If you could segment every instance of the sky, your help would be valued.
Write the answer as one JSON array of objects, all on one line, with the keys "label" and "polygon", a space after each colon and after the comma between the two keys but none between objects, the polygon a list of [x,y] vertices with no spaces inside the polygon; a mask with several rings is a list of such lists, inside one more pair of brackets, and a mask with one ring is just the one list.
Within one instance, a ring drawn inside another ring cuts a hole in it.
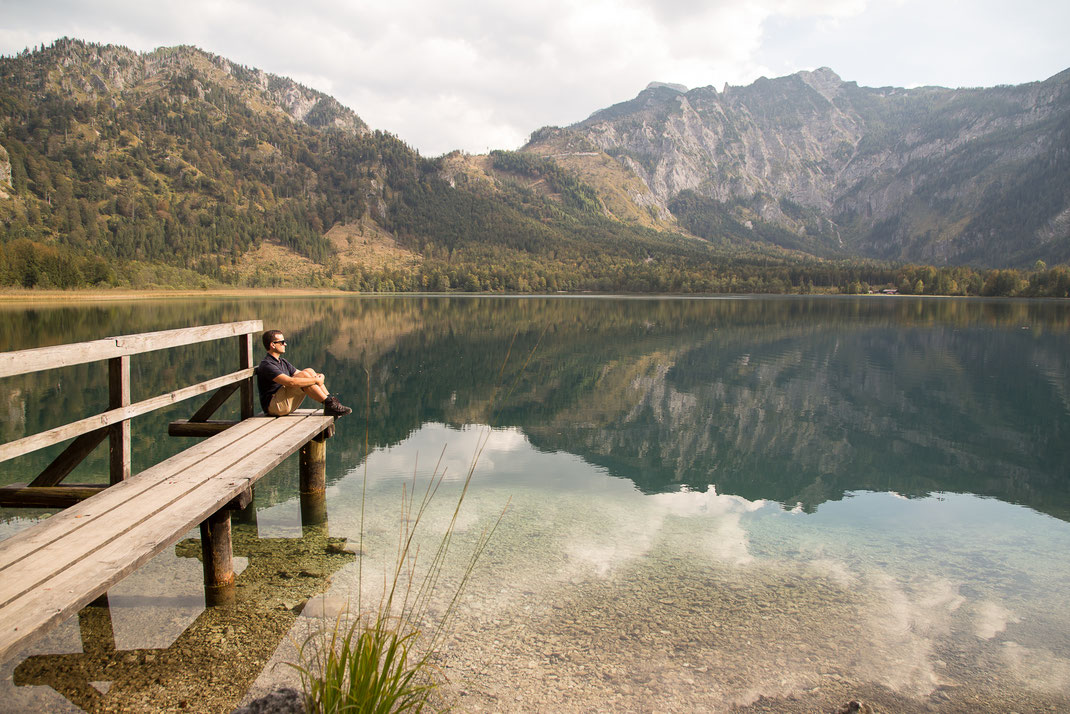
[{"label": "sky", "polygon": [[373,128],[390,132],[429,157],[457,149],[472,153],[518,148],[536,128],[577,123],[597,110],[632,98],[652,80],[699,87],[749,84],[761,76],[775,77],[826,66],[861,86],[988,86],[1039,81],[1070,67],[1070,2],[1063,0],[780,0],[388,0],[185,0],[181,3],[146,0],[0,0],[0,54],[11,55],[65,36],[144,51],[187,43],[242,64],[291,78],[339,99]]}]

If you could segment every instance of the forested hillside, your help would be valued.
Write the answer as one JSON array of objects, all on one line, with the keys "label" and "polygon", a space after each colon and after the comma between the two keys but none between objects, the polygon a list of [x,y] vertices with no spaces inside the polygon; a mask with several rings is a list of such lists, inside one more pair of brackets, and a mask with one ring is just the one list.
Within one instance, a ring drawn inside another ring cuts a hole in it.
[{"label": "forested hillside", "polygon": [[[33,284],[35,267],[61,286],[81,282],[76,275],[48,270],[49,262],[69,262],[68,270],[82,269],[85,283],[110,282],[113,269],[129,261],[152,262],[222,280],[228,263],[266,238],[319,262],[330,257],[323,226],[360,217],[365,211],[370,177],[352,169],[373,157],[406,150],[389,137],[369,133],[361,120],[332,100],[284,79],[257,72],[189,48],[176,48],[139,56],[127,50],[63,40],[43,51],[0,59],[1,142],[9,158],[11,197],[1,202],[9,269],[13,260],[37,252],[40,265],[29,264],[19,281]],[[35,249],[27,241],[48,246]]]},{"label": "forested hillside", "polygon": [[0,286],[68,288],[92,286],[160,287],[309,286],[368,291],[459,290],[473,291],[770,292],[852,291],[894,286],[905,292],[1060,294],[1070,288],[1066,269],[1006,273],[1004,278],[963,268],[935,269],[859,260],[772,228],[760,236],[740,224],[703,224],[678,207],[679,223],[662,220],[654,209],[627,218],[622,194],[599,190],[580,173],[550,157],[499,150],[484,158],[455,153],[433,159],[423,157],[389,133],[370,130],[356,114],[322,93],[188,46],[144,53],[64,39],[46,47],[0,59]]}]

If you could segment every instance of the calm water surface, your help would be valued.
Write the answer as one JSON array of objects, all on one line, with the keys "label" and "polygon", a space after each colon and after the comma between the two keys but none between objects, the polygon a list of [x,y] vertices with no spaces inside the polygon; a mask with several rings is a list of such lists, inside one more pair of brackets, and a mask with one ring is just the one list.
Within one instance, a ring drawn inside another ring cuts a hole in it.
[{"label": "calm water surface", "polygon": [[[421,488],[435,472],[446,481],[422,525],[429,544],[445,529],[461,480],[476,462],[453,550],[457,567],[480,532],[507,511],[467,591],[443,668],[454,705],[470,711],[832,711],[857,697],[890,711],[1068,711],[1070,702],[1070,305],[1059,302],[784,298],[692,300],[415,297],[165,301],[46,307],[0,306],[0,351],[253,317],[286,331],[291,361],[320,369],[355,410],[328,443],[328,524],[303,527],[293,458],[258,485],[255,508],[234,519],[240,605],[228,612],[204,610],[196,532],[109,592],[110,609],[92,608],[2,667],[0,710],[147,710],[175,707],[227,712],[249,693],[292,682],[292,644],[316,614],[335,612],[362,589],[370,598],[394,552],[402,486]],[[0,439],[8,441],[106,409],[106,366],[102,363],[6,379],[0,406]],[[214,343],[132,358],[135,400],[235,369],[235,345]],[[189,403],[133,421],[135,469],[144,467],[190,444],[166,435],[166,422],[193,413]],[[0,464],[0,484],[29,480],[56,450]],[[0,538],[32,524],[44,512],[0,510]],[[71,479],[95,482],[106,467],[101,449]],[[362,565],[341,546],[359,544],[364,517]]]}]

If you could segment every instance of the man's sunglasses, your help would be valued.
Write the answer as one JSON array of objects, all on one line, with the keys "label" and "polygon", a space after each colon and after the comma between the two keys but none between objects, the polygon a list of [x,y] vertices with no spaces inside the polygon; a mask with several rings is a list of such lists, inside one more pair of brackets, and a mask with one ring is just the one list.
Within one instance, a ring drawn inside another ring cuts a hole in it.
[{"label": "man's sunglasses", "polygon": [[272,344],[278,344],[287,345],[287,341],[285,340],[275,340],[277,341],[272,341]]}]

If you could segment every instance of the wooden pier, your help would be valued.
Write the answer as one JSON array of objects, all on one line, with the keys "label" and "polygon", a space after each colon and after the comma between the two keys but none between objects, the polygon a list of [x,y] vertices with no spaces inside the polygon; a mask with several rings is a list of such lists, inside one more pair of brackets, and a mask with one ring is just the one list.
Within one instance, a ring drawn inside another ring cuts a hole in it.
[{"label": "wooden pier", "polygon": [[[0,543],[0,662],[8,658],[108,591],[111,586],[183,537],[194,526],[200,524],[206,600],[210,605],[227,604],[234,596],[230,512],[251,502],[253,485],[286,458],[301,449],[301,492],[311,511],[322,511],[325,489],[325,439],[333,433],[333,419],[319,410],[300,410],[285,417],[253,416],[253,336],[264,329],[259,320],[141,334],[0,354],[0,378],[108,359],[110,406],[107,412],[0,445],[0,462],[73,439],[69,446],[31,482],[0,487],[0,506],[69,507]],[[225,338],[237,339],[238,371],[136,403],[130,403],[130,356],[140,353]],[[178,436],[202,436],[207,438],[134,476],[130,472],[130,419],[174,403],[212,392],[210,398],[190,419],[170,424],[169,433]],[[64,486],[61,482],[103,439],[109,439],[110,484]],[[210,420],[217,409],[234,393],[240,392],[240,421]]]}]

